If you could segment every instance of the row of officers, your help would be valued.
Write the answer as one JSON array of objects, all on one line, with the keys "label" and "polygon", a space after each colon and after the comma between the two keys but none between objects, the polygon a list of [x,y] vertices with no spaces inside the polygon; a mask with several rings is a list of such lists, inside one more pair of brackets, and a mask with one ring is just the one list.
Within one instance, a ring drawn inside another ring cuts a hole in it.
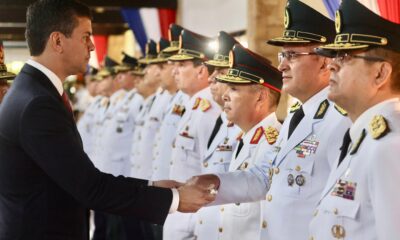
[{"label": "row of officers", "polygon": [[[399,70],[393,67],[399,64],[400,48],[400,25],[384,19],[356,0],[343,0],[334,22],[300,0],[288,0],[284,20],[285,29],[282,36],[268,40],[269,45],[281,47],[278,68],[273,67],[269,60],[240,45],[235,39],[225,32],[219,32],[217,52],[210,48],[211,39],[176,25],[170,25],[169,40],[148,41],[146,56],[138,60],[125,54],[122,65],[107,59],[104,69],[89,76],[95,86],[97,95],[78,123],[86,152],[101,171],[153,181],[167,179],[185,182],[194,176],[217,177],[220,181],[216,202],[195,213],[174,213],[169,215],[162,230],[163,240],[200,239],[269,239],[273,240],[312,239],[399,239],[400,209],[399,204],[400,196],[396,179],[400,171],[400,162],[396,159],[399,149],[399,105],[398,92]],[[299,100],[289,108],[287,118],[281,123],[275,113],[278,108],[287,108],[279,102],[282,90]],[[159,229],[155,228],[137,220],[139,226],[129,239],[151,239]]]}]

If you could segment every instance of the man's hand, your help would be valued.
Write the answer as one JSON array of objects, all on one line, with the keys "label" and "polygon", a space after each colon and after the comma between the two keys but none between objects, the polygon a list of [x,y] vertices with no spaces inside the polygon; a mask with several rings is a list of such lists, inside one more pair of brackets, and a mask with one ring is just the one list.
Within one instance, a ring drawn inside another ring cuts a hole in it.
[{"label": "man's hand", "polygon": [[188,180],[186,184],[193,184],[199,186],[203,188],[209,189],[211,191],[215,191],[219,189],[220,184],[220,180],[217,175],[211,174],[207,174],[203,175],[195,176]]},{"label": "man's hand", "polygon": [[210,175],[204,175],[192,177],[185,185],[178,188],[180,202],[179,203],[178,211],[183,212],[195,212],[205,205],[215,200],[216,194],[219,187],[220,182],[218,177],[215,175],[208,174]]},{"label": "man's hand", "polygon": [[178,188],[184,185],[185,184],[172,180],[162,180],[158,181],[154,181],[152,186],[166,188]]}]

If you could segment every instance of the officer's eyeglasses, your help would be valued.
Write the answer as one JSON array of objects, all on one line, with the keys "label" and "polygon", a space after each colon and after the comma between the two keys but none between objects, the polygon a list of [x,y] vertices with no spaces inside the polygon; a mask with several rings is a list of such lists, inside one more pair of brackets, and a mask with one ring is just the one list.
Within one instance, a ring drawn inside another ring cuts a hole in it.
[{"label": "officer's eyeglasses", "polygon": [[290,62],[294,59],[298,58],[299,56],[316,55],[316,53],[312,52],[297,52],[290,51],[286,52],[279,52],[278,55],[278,59],[279,63],[283,62],[283,61],[285,58]]},{"label": "officer's eyeglasses", "polygon": [[338,52],[334,58],[333,57],[333,61],[339,64],[339,65],[343,65],[344,63],[348,62],[354,58],[361,59],[372,62],[379,62],[386,61],[385,59],[378,57],[368,56],[352,54],[345,52]]}]

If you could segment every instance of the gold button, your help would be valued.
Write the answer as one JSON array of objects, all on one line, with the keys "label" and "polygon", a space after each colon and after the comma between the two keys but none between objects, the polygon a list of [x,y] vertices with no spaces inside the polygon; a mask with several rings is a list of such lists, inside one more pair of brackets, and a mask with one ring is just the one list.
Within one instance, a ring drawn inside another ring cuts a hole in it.
[{"label": "gold button", "polygon": [[201,220],[200,219],[199,224],[203,224],[203,221]]},{"label": "gold button", "polygon": [[220,211],[223,212],[224,210],[223,206],[222,208],[221,206]]},{"label": "gold button", "polygon": [[264,220],[262,223],[262,228],[266,228],[267,226],[267,222]]},{"label": "gold button", "polygon": [[218,227],[220,228],[218,229],[221,234],[223,232],[223,228],[222,227]]},{"label": "gold button", "polygon": [[301,169],[301,168],[298,164],[295,168],[296,171],[300,171]]},{"label": "gold button", "polygon": [[207,168],[208,166],[208,162],[204,162],[206,163],[203,163],[203,166]]},{"label": "gold button", "polygon": [[318,210],[315,210],[314,214],[313,215],[314,217],[318,215]]},{"label": "gold button", "polygon": [[338,239],[341,239],[345,237],[346,236],[346,232],[344,228],[342,227],[344,226],[338,225],[333,225],[331,229],[331,232],[334,237]]},{"label": "gold button", "polygon": [[280,170],[277,166],[274,170],[275,174],[279,174]]},{"label": "gold button", "polygon": [[333,212],[336,216],[338,214],[338,210],[339,209],[335,208],[334,207]]},{"label": "gold button", "polygon": [[268,194],[266,199],[270,202],[271,200],[272,202],[272,195]]}]

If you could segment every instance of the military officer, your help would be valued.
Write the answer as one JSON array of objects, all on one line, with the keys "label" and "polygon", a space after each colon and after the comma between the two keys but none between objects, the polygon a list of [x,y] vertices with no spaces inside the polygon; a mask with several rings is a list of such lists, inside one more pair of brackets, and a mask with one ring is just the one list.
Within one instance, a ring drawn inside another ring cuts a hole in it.
[{"label": "military officer", "polygon": [[[340,156],[335,163],[333,170],[319,200],[318,205],[310,225],[310,239],[349,239],[353,240],[392,239],[398,239],[400,235],[400,208],[399,204],[400,198],[397,179],[400,172],[399,154],[400,130],[400,102],[399,98],[400,90],[400,68],[400,24],[396,23],[397,19],[391,19],[386,15],[381,16],[373,12],[359,1],[353,0],[347,0],[342,2],[341,6],[336,14],[336,27],[337,33],[334,44],[323,46],[316,51],[325,56],[334,57],[329,67],[332,73],[328,97],[346,109],[353,123],[351,127],[344,137]],[[387,2],[389,8],[395,8],[394,2]]]},{"label": "military officer", "polygon": [[[279,53],[279,64],[278,69],[283,73],[283,90],[301,101],[291,108],[291,112],[285,120],[280,133],[275,150],[276,157],[263,156],[262,160],[269,161],[271,165],[261,160],[257,165],[261,168],[254,168],[241,178],[247,178],[253,187],[247,194],[243,194],[244,187],[235,182],[235,178],[223,175],[219,176],[221,184],[216,202],[223,201],[235,202],[239,199],[246,201],[262,198],[266,200],[262,206],[261,233],[261,239],[306,239],[308,235],[308,225],[312,218],[312,213],[326,182],[341,145],[341,137],[350,125],[350,121],[342,110],[332,102],[327,99],[330,72],[327,66],[331,59],[315,55],[312,49],[334,39],[335,23],[304,2],[296,0],[289,0],[285,12],[285,28],[283,36],[269,40],[268,44],[281,46],[283,51]],[[229,185],[236,185],[235,191],[230,190]]]},{"label": "military officer", "polygon": [[4,62],[4,51],[2,42],[0,40],[0,105],[2,101],[4,96],[7,92],[10,86],[11,81],[12,82],[16,75],[13,73],[7,71],[7,68]]},{"label": "military officer", "polygon": [[[172,95],[167,91],[160,87],[163,69],[163,64],[167,61],[163,58],[157,58],[157,45],[153,40],[148,43],[146,58],[142,60],[147,64],[145,70],[145,74],[143,83],[149,88],[152,89],[157,90],[153,97],[152,102],[147,111],[143,113],[141,121],[143,121],[143,125],[140,129],[140,138],[133,143],[136,150],[132,152],[131,159],[133,166],[131,170],[131,174],[133,177],[150,180],[152,173],[153,151],[155,136],[164,117],[164,110],[172,97]],[[168,45],[164,42],[168,40],[162,40],[158,47],[162,51],[161,47],[165,48]]]},{"label": "military officer", "polygon": [[[270,64],[268,60],[236,43],[233,49],[230,58],[231,65],[227,74],[217,77],[218,81],[228,83],[228,89],[224,94],[224,98],[225,102],[224,109],[228,119],[238,125],[243,132],[238,145],[233,155],[229,168],[229,172],[246,171],[251,168],[256,164],[257,155],[269,155],[273,154],[274,145],[280,129],[281,125],[277,119],[275,112],[280,96],[280,92],[282,85],[282,78],[280,72]],[[258,201],[250,203],[236,202],[235,204],[223,205],[221,209],[221,216],[220,221],[216,227],[219,234],[218,239],[255,239],[259,238],[260,230],[260,211],[261,203]]]},{"label": "military officer", "polygon": [[168,62],[167,58],[177,53],[179,49],[176,43],[183,28],[179,25],[171,24],[169,31],[169,46],[164,49],[159,53],[158,58],[165,59],[161,72],[161,84],[162,88],[169,92],[172,97],[164,112],[164,118],[155,137],[155,142],[153,152],[152,175],[151,180],[155,181],[169,178],[170,161],[173,143],[177,129],[177,125],[185,111],[185,104],[189,99],[188,95],[187,95],[178,89],[176,76],[175,65],[173,62]]},{"label": "military officer", "polygon": [[[212,98],[210,90],[208,87],[209,68],[202,63],[212,58],[215,51],[210,48],[209,45],[212,39],[206,37],[184,29],[181,34],[180,41],[180,48],[178,53],[168,59],[178,63],[177,71],[178,85],[179,89],[190,97],[190,99],[185,106],[186,111],[178,125],[171,157],[170,179],[184,182],[191,177],[201,173],[201,162],[207,148],[207,143],[211,134],[215,122],[219,115],[221,110]],[[188,214],[176,213],[168,216],[164,227],[164,231],[163,235],[165,240],[174,239],[194,239],[194,232],[195,218],[194,214]]]},{"label": "military officer", "polygon": [[[210,137],[207,144],[207,150],[202,159],[202,174],[224,172],[228,171],[230,161],[231,161],[232,154],[238,142],[237,137],[241,130],[232,122],[227,119],[226,115],[223,111],[217,119]],[[216,81],[216,77],[227,74],[229,67],[229,53],[233,46],[237,41],[231,36],[222,30],[218,37],[218,50],[213,59],[204,63],[215,67],[214,71],[209,78],[210,89],[214,100],[219,105],[221,109],[224,107],[223,95],[228,88],[227,84]],[[218,231],[217,227],[220,214],[224,207],[215,206],[203,208],[198,211],[195,229],[195,234],[198,240],[205,239],[203,240],[217,239],[218,235]]]}]

